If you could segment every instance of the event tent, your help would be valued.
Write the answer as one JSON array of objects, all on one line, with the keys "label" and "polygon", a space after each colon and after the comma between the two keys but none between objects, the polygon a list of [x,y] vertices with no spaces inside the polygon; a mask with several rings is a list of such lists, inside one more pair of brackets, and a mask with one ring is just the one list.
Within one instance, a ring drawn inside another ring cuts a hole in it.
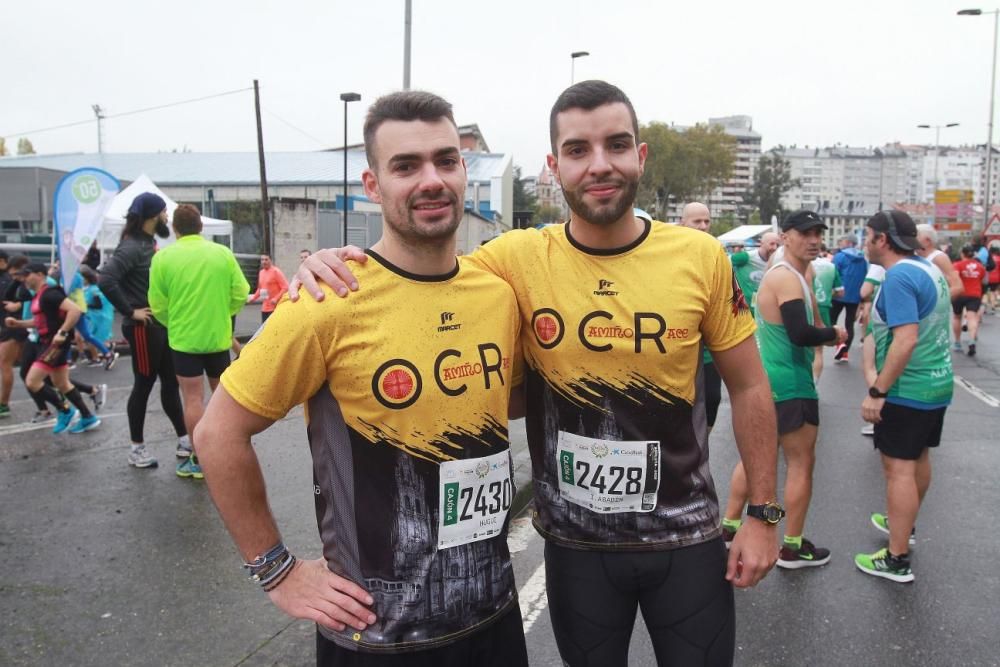
[{"label": "event tent", "polygon": [[723,244],[745,244],[755,239],[762,234],[773,229],[771,225],[742,225],[723,234],[716,239]]},{"label": "event tent", "polygon": [[[113,199],[106,212],[102,229],[98,239],[98,246],[102,251],[115,248],[119,242],[128,209],[135,197],[144,192],[155,193],[166,201],[168,218],[172,221],[173,213],[178,204],[162,192],[146,175],[142,174],[133,182]],[[216,236],[226,236],[230,239],[228,246],[232,247],[232,222],[228,220],[220,220],[202,216],[203,227],[202,236],[211,239]],[[157,245],[162,247],[173,243],[176,239],[171,227],[170,236],[164,239],[157,238]]]}]

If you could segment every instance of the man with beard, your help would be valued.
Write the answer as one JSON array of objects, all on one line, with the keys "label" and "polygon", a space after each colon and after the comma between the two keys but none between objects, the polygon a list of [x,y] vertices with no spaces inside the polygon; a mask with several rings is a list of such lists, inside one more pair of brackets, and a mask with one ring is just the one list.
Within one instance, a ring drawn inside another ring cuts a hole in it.
[{"label": "man with beard", "polygon": [[[379,98],[369,110],[363,133],[369,165],[362,176],[366,196],[383,207],[383,236],[367,253],[372,260],[357,268],[359,277],[374,288],[364,298],[318,303],[308,300],[279,307],[224,375],[194,435],[210,492],[253,577],[285,613],[317,622],[317,665],[527,666],[527,653],[506,538],[513,483],[506,424],[511,385],[517,382],[517,309],[511,287],[488,272],[456,259],[456,235],[463,213],[467,175],[450,103],[431,93],[408,91]],[[249,439],[301,403],[307,403],[308,434],[313,458],[316,510],[324,558],[299,562],[284,546],[267,503],[262,474]]]},{"label": "man with beard", "polygon": [[[584,81],[564,90],[550,112],[551,167],[573,212],[569,222],[536,230],[512,230],[478,249],[470,258],[508,281],[517,295],[526,365],[527,435],[532,458],[537,529],[546,540],[546,582],[550,613],[561,657],[569,665],[625,665],[637,609],[641,608],[660,664],[730,664],[733,658],[735,621],[732,583],[743,588],[756,584],[776,562],[775,526],[784,512],[774,500],[777,435],[768,385],[753,337],[754,325],[721,245],[707,235],[687,228],[638,219],[632,208],[648,147],[638,141],[638,119],[626,94],[604,81]],[[748,472],[751,520],[738,532],[728,559],[720,536],[718,503],[708,465],[707,432],[696,384],[703,342],[711,352],[731,396],[734,432]],[[357,282],[338,255],[360,257],[356,248],[315,253],[297,274],[316,297],[314,271],[343,295]]]},{"label": "man with beard", "polygon": [[161,403],[178,436],[177,457],[185,460],[193,454],[184,421],[178,383],[169,346],[167,329],[152,316],[148,301],[149,271],[156,245],[153,234],[165,239],[169,234],[165,200],[153,193],[142,193],[133,200],[128,211],[120,242],[100,272],[99,286],[107,298],[123,316],[122,332],[131,347],[134,382],[127,406],[131,442],[128,463],[136,468],[154,468],[158,462],[147,450],[144,443],[144,424],[149,396],[158,376],[161,384]]},{"label": "man with beard", "polygon": [[[787,469],[784,498],[788,509],[786,530],[777,565],[788,570],[825,565],[829,560],[831,552],[803,538],[803,531],[812,491],[812,477],[819,420],[818,401],[813,371],[814,346],[840,344],[846,339],[847,333],[839,327],[817,327],[813,290],[807,278],[810,262],[818,256],[825,224],[815,212],[803,210],[790,215],[782,222],[784,257],[772,265],[765,275],[757,295],[757,339],[762,360],[770,381],[778,425],[778,443],[785,456]],[[739,527],[747,491],[745,465],[738,463],[732,477],[729,499],[723,529],[732,536]]]}]

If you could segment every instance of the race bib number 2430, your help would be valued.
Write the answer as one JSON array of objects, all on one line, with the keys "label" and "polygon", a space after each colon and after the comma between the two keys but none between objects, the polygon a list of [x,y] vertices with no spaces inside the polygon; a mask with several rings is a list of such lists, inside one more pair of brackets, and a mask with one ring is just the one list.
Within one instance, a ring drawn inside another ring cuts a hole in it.
[{"label": "race bib number 2430", "polygon": [[558,438],[557,458],[559,486],[561,498],[599,513],[648,512],[656,508],[659,482],[660,445],[659,441],[619,441],[590,438],[561,431]]}]

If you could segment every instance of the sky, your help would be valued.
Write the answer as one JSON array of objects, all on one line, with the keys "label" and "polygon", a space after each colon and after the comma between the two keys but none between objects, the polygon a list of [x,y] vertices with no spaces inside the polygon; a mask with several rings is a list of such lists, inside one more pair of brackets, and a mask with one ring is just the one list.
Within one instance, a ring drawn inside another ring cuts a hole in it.
[{"label": "sky", "polygon": [[[719,115],[749,114],[765,146],[873,146],[895,141],[934,144],[934,130],[918,129],[917,124],[961,124],[941,131],[941,143],[955,145],[986,142],[994,17],[956,16],[960,8],[997,6],[944,0],[735,1],[413,0],[411,87],[433,91],[452,102],[458,124],[478,123],[492,152],[510,152],[526,174],[538,174],[549,150],[548,114],[553,101],[571,81],[571,52],[588,51],[591,55],[575,60],[575,79],[601,78],[620,86],[632,100],[640,120],[690,125]],[[13,2],[7,8],[0,57],[4,85],[0,100],[0,131],[12,153],[21,135],[30,139],[38,153],[97,152],[96,123],[45,132],[36,130],[94,118],[91,104],[105,108],[104,139],[106,152],[256,151],[256,135],[252,91],[116,118],[115,114],[252,87],[253,78],[260,80],[265,150],[308,151],[343,145],[344,108],[339,93],[351,91],[363,96],[348,109],[348,143],[360,143],[365,108],[380,95],[402,88],[404,0],[282,0],[136,2],[97,0],[87,2]]]}]

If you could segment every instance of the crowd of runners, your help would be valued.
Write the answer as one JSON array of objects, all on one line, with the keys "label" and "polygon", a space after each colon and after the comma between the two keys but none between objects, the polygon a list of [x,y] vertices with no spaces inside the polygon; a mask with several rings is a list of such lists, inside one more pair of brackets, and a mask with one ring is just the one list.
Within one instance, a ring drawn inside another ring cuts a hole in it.
[{"label": "crowd of runners", "polygon": [[[368,250],[345,247],[307,254],[291,286],[266,255],[252,295],[231,251],[203,239],[197,208],[181,205],[172,214],[177,243],[156,252],[155,236],[167,236],[165,202],[149,193],[132,203],[120,245],[102,268],[96,284],[123,319],[135,380],[128,402],[131,466],[155,467],[142,442],[146,402],[158,378],[162,404],[177,433],[178,475],[204,480],[252,580],[288,615],[315,621],[318,665],[526,665],[527,655],[506,533],[514,490],[507,419],[524,417],[532,463],[535,527],[544,538],[548,605],[558,651],[567,665],[625,665],[637,611],[643,615],[659,664],[731,665],[735,648],[734,588],[754,587],[773,566],[799,570],[827,564],[832,553],[806,531],[819,422],[823,346],[831,346],[835,363],[847,364],[857,330],[868,393],[857,400],[885,473],[886,505],[870,522],[888,536],[885,548],[853,557],[861,572],[897,582],[911,582],[916,517],[931,479],[930,449],[938,446],[953,387],[951,347],[975,356],[982,299],[995,311],[1000,249],[965,248],[953,267],[933,233],[900,211],[881,211],[866,222],[863,239],[845,236],[832,256],[823,244],[824,220],[812,211],[794,211],[753,247],[724,247],[710,235],[711,211],[701,202],[686,205],[679,225],[662,224],[632,207],[647,155],[633,106],[623,91],[604,81],[584,81],[562,91],[551,110],[549,162],[572,212],[565,224],[509,232],[458,258],[455,245],[466,192],[466,171],[450,103],[427,92],[392,93],[374,102],[365,120],[365,195],[383,208],[384,236]],[[310,560],[290,553],[268,505],[266,487],[250,438],[305,404],[322,556]],[[34,327],[40,350],[25,379],[30,391],[63,413],[79,409],[78,431],[99,425],[68,376],[65,342],[81,312],[58,286],[46,283],[44,266],[28,263],[13,271],[31,292],[32,318],[6,321],[11,330]],[[721,508],[708,464],[709,438],[726,385],[740,461],[732,473],[729,497]],[[263,300],[262,326],[233,362],[233,317],[248,300]],[[788,467],[780,503],[777,485],[778,451]],[[205,376],[212,396],[203,408]]]}]

